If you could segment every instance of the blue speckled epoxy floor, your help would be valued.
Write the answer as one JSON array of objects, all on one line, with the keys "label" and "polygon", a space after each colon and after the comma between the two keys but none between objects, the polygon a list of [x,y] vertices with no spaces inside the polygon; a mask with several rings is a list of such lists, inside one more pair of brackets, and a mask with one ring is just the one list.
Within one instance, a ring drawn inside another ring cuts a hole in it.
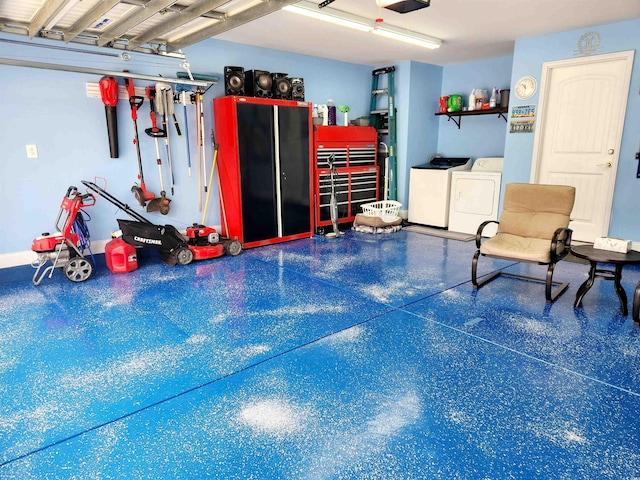
[{"label": "blue speckled epoxy floor", "polygon": [[[572,308],[577,288],[587,277],[588,265],[561,261],[554,276],[571,281],[569,289],[554,305],[546,306],[542,285],[502,277],[475,292],[469,280],[474,244],[401,231],[387,236],[350,232],[338,240],[319,237],[246,251],[238,255],[169,268],[152,255],[142,255],[138,271],[114,276],[102,265],[90,280],[74,285],[57,272],[38,287],[32,287],[30,267],[0,270],[0,479],[72,478],[371,479],[564,479],[593,478],[629,479],[640,478],[640,325],[621,315],[612,282],[598,280],[579,309]],[[498,267],[543,277],[545,268],[481,259],[482,272]],[[640,276],[640,268],[626,267],[622,282],[630,299]]]}]

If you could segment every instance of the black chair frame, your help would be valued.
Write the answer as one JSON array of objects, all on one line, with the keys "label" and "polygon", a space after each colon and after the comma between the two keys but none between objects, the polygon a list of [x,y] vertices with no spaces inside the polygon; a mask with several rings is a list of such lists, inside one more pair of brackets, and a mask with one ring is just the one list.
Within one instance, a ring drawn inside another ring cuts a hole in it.
[{"label": "black chair frame", "polygon": [[[556,263],[562,259],[570,252],[572,232],[571,228],[563,227],[556,229],[550,243],[550,262],[529,262],[541,265],[548,265],[546,276],[544,279],[505,272],[501,270],[497,270],[489,273],[478,279],[477,274],[477,268],[479,257],[484,256],[506,260],[528,261],[516,258],[482,254],[480,250],[482,239],[482,233],[485,227],[492,223],[499,224],[499,222],[494,220],[490,220],[482,223],[479,227],[476,234],[476,244],[477,250],[473,258],[472,265],[471,278],[474,288],[478,289],[493,280],[499,276],[503,276],[525,280],[545,284],[545,296],[547,304],[553,303],[557,298],[565,292],[569,285],[569,282],[565,282],[553,281],[553,274]],[[564,244],[562,250],[558,253],[558,244]],[[554,285],[558,288],[552,291]]]}]

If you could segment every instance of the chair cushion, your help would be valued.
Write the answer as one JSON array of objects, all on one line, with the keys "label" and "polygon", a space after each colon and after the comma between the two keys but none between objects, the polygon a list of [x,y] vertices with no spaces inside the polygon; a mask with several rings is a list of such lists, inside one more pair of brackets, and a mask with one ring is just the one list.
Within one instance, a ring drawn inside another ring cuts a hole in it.
[{"label": "chair cushion", "polygon": [[568,227],[575,196],[575,188],[571,186],[513,183],[505,187],[504,207],[498,228],[498,233],[506,233],[522,237],[537,238],[550,240],[558,227]]},{"label": "chair cushion", "polygon": [[[499,233],[494,236],[485,240],[481,245],[480,252],[485,255],[510,258],[516,260],[543,263],[548,263],[551,261],[550,254],[550,240],[527,237],[523,237],[506,233]],[[559,243],[558,254],[564,249],[564,244]]]}]

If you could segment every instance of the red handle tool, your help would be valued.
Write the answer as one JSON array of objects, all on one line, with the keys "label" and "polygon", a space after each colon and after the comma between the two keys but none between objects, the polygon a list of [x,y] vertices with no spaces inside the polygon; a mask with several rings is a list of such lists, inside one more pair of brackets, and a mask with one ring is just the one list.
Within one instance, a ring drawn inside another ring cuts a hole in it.
[{"label": "red handle tool", "polygon": [[103,102],[105,106],[105,110],[108,133],[110,152],[111,158],[118,158],[119,154],[118,149],[117,117],[116,110],[118,99],[118,84],[115,77],[105,76],[100,79],[99,84],[101,96]]}]

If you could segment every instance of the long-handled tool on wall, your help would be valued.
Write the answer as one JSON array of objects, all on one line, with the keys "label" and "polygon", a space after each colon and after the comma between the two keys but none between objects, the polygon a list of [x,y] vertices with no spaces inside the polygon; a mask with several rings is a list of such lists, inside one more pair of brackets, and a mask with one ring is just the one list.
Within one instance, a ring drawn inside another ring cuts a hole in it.
[{"label": "long-handled tool on wall", "polygon": [[[196,118],[198,150],[198,188],[199,192],[198,201],[198,208],[200,212],[202,212],[203,190],[203,164],[206,159],[202,156],[205,152],[203,147],[204,143],[203,126],[203,118],[200,114],[202,98],[199,92],[196,92],[195,98],[196,112]],[[206,174],[206,166],[205,168],[205,176]]]},{"label": "long-handled tool on wall", "polygon": [[197,105],[199,106],[199,110],[198,114],[199,118],[199,125],[201,141],[202,156],[203,172],[204,188],[204,192],[207,193],[208,191],[207,174],[206,157],[205,132],[204,105],[204,90],[198,89],[197,93],[198,99]]},{"label": "long-handled tool on wall", "polygon": [[[206,158],[205,131],[204,110],[204,95],[208,88],[198,87],[195,94],[196,114],[196,118],[198,134],[198,144],[199,198],[199,211],[202,211],[203,184],[204,182],[204,192],[208,193]],[[198,80],[206,81],[214,84],[219,81],[219,77],[210,75],[192,73],[187,62],[182,65],[186,72],[177,72],[177,78],[190,79],[191,81]]]},{"label": "long-handled tool on wall", "polygon": [[175,183],[172,165],[172,159],[167,120],[168,114],[170,113],[170,109],[173,105],[173,98],[172,89],[169,84],[158,82],[156,85],[156,95],[159,95],[157,103],[158,112],[162,117],[162,125],[165,133],[164,137],[167,154],[171,188],[172,195],[174,195],[174,189]]},{"label": "long-handled tool on wall", "polygon": [[118,145],[117,118],[116,108],[118,100],[118,84],[116,78],[111,76],[103,76],[99,81],[99,86],[102,100],[105,106],[106,121],[107,125],[109,142],[110,154],[110,158],[119,158]]},{"label": "long-handled tool on wall", "polygon": [[191,164],[190,143],[188,123],[187,108],[187,103],[191,103],[191,93],[192,89],[191,86],[180,84],[176,84],[176,91],[180,93],[180,102],[183,106],[185,135],[187,156],[188,171],[188,175],[191,176]]},{"label": "long-handled tool on wall", "polygon": [[179,137],[183,137],[176,117],[174,111],[175,102],[175,98],[172,91],[170,86],[169,90],[169,94],[167,100],[168,113],[172,116],[177,135]]},{"label": "long-handled tool on wall", "polygon": [[[212,128],[210,138],[211,136],[211,142],[213,154],[213,159],[211,171],[208,184],[212,185],[213,178],[216,165],[217,161],[218,151],[218,145],[215,140],[214,130]],[[202,218],[201,223],[205,224],[208,207],[210,194],[212,189],[209,189],[206,196]]]},{"label": "long-handled tool on wall", "polygon": [[155,104],[156,90],[152,87],[146,87],[145,92],[150,104],[150,116],[152,127],[145,130],[146,134],[154,138],[155,144],[161,189],[160,198],[156,198],[150,201],[147,206],[147,212],[158,211],[165,215],[169,212],[170,206],[169,204],[171,200],[166,197],[166,192],[164,186],[162,167],[162,162],[159,145],[158,138],[166,136],[166,131],[158,129],[155,110]]},{"label": "long-handled tool on wall", "polygon": [[144,97],[136,96],[133,81],[131,78],[125,78],[125,83],[129,96],[129,101],[134,128],[134,138],[133,142],[136,148],[139,172],[138,177],[140,185],[134,184],[131,189],[136,199],[142,207],[146,206],[146,202],[155,198],[155,194],[152,192],[147,190],[144,178],[139,140],[137,122],[138,117],[137,113],[144,101]]}]

